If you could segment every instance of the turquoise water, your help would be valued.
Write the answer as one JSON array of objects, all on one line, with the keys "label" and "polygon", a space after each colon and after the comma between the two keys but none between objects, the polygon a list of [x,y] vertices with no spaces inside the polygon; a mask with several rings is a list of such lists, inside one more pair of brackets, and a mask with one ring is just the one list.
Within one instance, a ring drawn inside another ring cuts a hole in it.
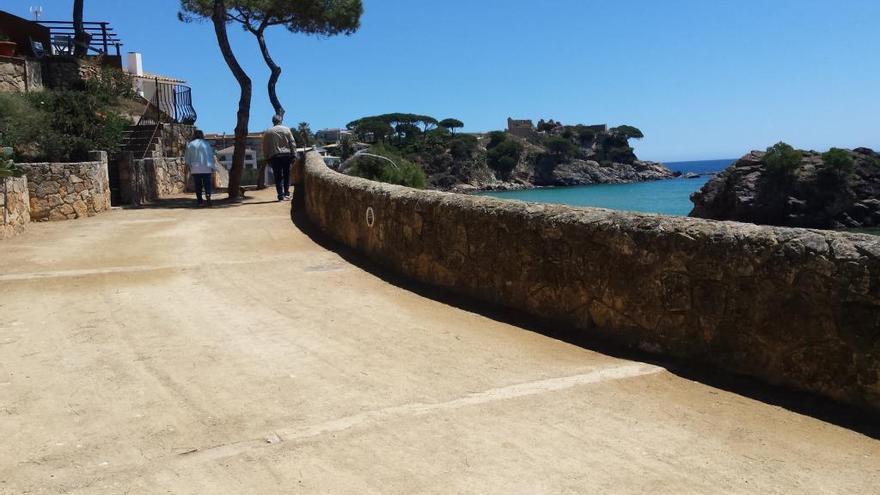
[{"label": "turquoise water", "polygon": [[626,184],[608,184],[534,189],[517,191],[492,191],[479,194],[505,199],[513,199],[532,202],[563,204],[574,206],[588,206],[630,211],[686,216],[691,210],[693,206],[689,199],[690,194],[697,190],[708,181],[710,177],[700,177],[695,179],[674,179]]},{"label": "turquoise water", "polygon": [[[693,179],[682,178],[627,184],[608,184],[534,189],[517,191],[492,191],[479,194],[504,199],[512,199],[533,202],[599,207],[619,210],[687,216],[693,206],[689,199],[690,194],[700,189],[710,179],[709,175]],[[735,161],[732,159],[683,162],[671,162],[666,164],[671,170],[681,172],[708,173],[719,172]]]}]

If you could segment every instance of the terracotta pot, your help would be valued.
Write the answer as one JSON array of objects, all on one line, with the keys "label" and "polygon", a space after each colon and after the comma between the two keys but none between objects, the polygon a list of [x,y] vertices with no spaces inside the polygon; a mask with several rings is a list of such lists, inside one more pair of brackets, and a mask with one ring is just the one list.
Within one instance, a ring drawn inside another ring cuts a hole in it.
[{"label": "terracotta pot", "polygon": [[17,45],[15,42],[7,41],[0,41],[0,56],[13,57],[15,53]]}]

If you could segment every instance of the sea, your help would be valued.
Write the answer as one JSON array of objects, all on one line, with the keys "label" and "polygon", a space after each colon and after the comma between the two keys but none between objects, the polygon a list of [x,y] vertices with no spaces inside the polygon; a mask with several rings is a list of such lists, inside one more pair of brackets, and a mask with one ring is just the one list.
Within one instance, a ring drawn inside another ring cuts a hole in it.
[{"label": "sea", "polygon": [[[681,178],[625,184],[603,184],[579,186],[542,188],[514,191],[493,191],[481,193],[488,196],[534,202],[597,207],[619,210],[687,216],[693,206],[689,199],[690,195],[701,188],[713,175],[723,170],[736,161],[736,159],[715,159],[707,160],[664,163],[668,168],[683,173]],[[687,173],[700,174],[697,178],[683,178]]]}]

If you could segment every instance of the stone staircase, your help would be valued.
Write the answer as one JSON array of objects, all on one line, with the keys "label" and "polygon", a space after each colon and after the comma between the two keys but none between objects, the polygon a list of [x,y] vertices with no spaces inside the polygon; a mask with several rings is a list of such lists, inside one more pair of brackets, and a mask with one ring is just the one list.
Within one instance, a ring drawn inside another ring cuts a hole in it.
[{"label": "stone staircase", "polygon": [[134,159],[142,159],[155,151],[162,152],[160,124],[145,124],[140,125],[131,125],[124,131],[122,145],[119,151],[126,152],[132,152]]}]

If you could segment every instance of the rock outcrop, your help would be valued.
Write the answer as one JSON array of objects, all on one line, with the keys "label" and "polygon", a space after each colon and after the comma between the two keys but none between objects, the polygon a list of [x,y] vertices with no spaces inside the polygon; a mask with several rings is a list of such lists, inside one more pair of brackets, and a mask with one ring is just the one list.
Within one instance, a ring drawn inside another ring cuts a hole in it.
[{"label": "rock outcrop", "polygon": [[661,163],[636,160],[632,163],[614,163],[603,165],[596,161],[590,160],[574,160],[555,166],[550,174],[546,176],[538,175],[532,180],[532,184],[538,186],[568,186],[594,184],[609,184],[637,182],[672,178],[675,174]]},{"label": "rock outcrop", "polygon": [[524,150],[516,167],[507,177],[503,177],[485,164],[485,157],[473,167],[470,175],[463,179],[459,173],[458,180],[449,174],[441,174],[442,180],[435,180],[436,176],[429,174],[429,181],[434,189],[458,192],[466,192],[478,190],[515,190],[542,187],[572,186],[598,184],[617,184],[667,179],[680,176],[661,163],[634,159],[623,162],[617,161],[600,161],[593,150],[581,150],[587,157],[572,157],[560,159],[548,153],[546,149],[536,144],[521,140],[524,145]]},{"label": "rock outcrop", "polygon": [[691,196],[694,207],[689,216],[721,220],[731,220],[760,224],[797,227],[828,228],[866,228],[880,226],[880,154],[866,148],[858,148],[847,152],[853,163],[853,171],[836,178],[825,171],[822,155],[814,151],[802,152],[801,164],[794,173],[784,177],[771,173],[764,160],[765,153],[756,151],[749,153],[711,180]]}]

